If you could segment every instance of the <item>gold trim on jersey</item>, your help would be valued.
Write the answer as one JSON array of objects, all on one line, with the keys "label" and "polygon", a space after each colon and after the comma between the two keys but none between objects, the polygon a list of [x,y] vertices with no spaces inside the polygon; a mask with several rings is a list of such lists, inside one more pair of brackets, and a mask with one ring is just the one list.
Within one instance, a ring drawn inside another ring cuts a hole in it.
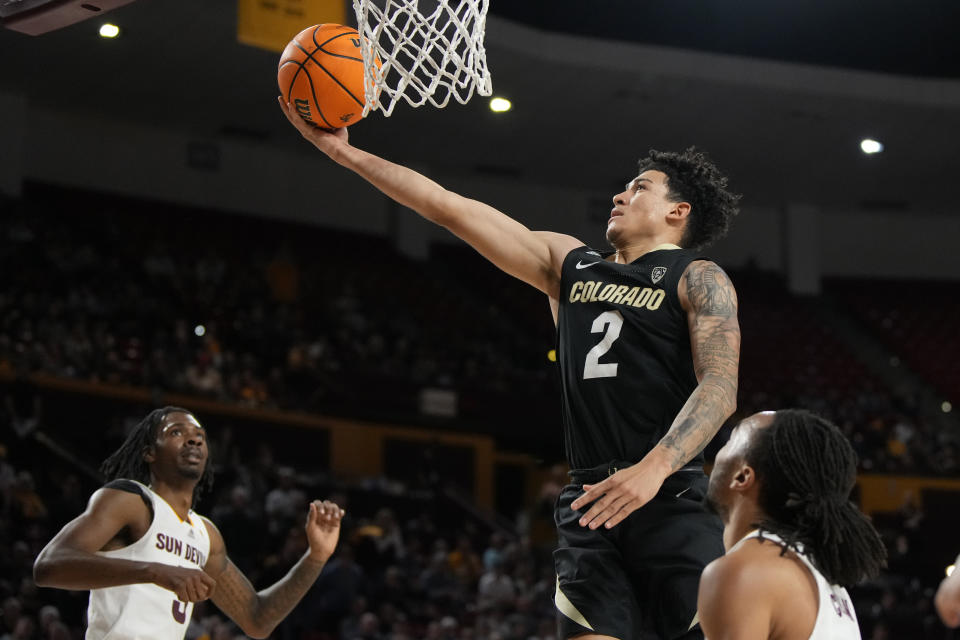
[{"label": "gold trim on jersey", "polygon": [[581,626],[593,631],[594,629],[574,605],[562,591],[559,584],[559,578],[557,576],[555,594],[555,606],[562,614]]}]

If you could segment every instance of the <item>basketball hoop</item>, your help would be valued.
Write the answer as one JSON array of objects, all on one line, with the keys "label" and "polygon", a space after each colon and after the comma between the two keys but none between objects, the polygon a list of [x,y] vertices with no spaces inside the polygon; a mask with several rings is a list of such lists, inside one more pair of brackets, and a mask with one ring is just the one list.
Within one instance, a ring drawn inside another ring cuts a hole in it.
[{"label": "basketball hoop", "polygon": [[[418,107],[428,102],[438,108],[446,107],[451,97],[464,105],[475,93],[484,96],[491,96],[492,89],[483,42],[489,0],[353,0],[361,41],[365,72],[365,103],[363,115],[378,109],[389,117],[401,97],[413,107]],[[379,70],[373,61],[377,56],[381,63]]]}]

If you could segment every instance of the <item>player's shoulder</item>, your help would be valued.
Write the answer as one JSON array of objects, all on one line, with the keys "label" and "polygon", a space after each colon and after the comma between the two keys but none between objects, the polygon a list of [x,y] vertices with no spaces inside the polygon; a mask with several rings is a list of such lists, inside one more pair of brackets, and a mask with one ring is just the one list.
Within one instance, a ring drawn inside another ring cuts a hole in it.
[{"label": "player's shoulder", "polygon": [[98,518],[108,518],[125,522],[143,522],[148,526],[153,517],[153,506],[148,496],[142,489],[142,485],[129,481],[113,481],[96,490],[90,497],[87,507],[87,513]]},{"label": "player's shoulder", "polygon": [[756,538],[751,538],[744,541],[731,551],[710,563],[704,570],[702,580],[709,585],[720,586],[728,592],[739,596],[762,599],[774,592],[799,569],[793,553],[783,554],[783,547],[773,541]]},{"label": "player's shoulder", "polygon": [[555,260],[562,262],[574,250],[580,248],[588,248],[582,241],[570,235],[556,232],[546,231],[535,231],[534,234],[542,240],[548,247]]},{"label": "player's shoulder", "polygon": [[215,524],[209,517],[193,512],[193,515],[206,527],[209,532],[219,534],[219,528]]},{"label": "player's shoulder", "polygon": [[712,638],[767,637],[777,598],[772,597],[767,582],[769,576],[764,568],[751,561],[750,556],[731,551],[707,565],[701,575],[697,601],[698,614],[705,636]]},{"label": "player's shoulder", "polygon": [[705,634],[712,638],[762,637],[780,637],[779,629],[801,630],[788,635],[807,637],[815,624],[818,603],[816,597],[810,598],[807,582],[800,573],[804,569],[794,553],[782,554],[783,547],[773,541],[751,538],[709,564],[702,573],[698,596],[698,610]]},{"label": "player's shoulder", "polygon": [[134,480],[123,478],[119,478],[108,481],[101,489],[108,489],[132,494],[148,498],[150,490],[144,485]]},{"label": "player's shoulder", "polygon": [[685,309],[704,310],[709,311],[711,315],[729,315],[735,312],[738,304],[736,291],[731,279],[717,263],[706,259],[697,259],[688,264],[679,280],[677,288],[679,297],[682,305]]},{"label": "player's shoulder", "polygon": [[684,279],[689,280],[696,278],[703,278],[707,276],[720,276],[723,280],[732,285],[732,281],[724,269],[717,263],[710,259],[702,257],[696,257],[688,263],[683,272]]},{"label": "player's shoulder", "polygon": [[209,537],[211,545],[211,550],[218,550],[224,546],[224,542],[223,537],[219,529],[211,519],[207,517],[194,512],[194,514],[205,527]]},{"label": "player's shoulder", "polygon": [[94,492],[91,497],[91,502],[95,501],[99,504],[128,503],[132,504],[139,503],[150,503],[149,491],[146,487],[135,481],[127,479],[116,479],[108,482]]}]

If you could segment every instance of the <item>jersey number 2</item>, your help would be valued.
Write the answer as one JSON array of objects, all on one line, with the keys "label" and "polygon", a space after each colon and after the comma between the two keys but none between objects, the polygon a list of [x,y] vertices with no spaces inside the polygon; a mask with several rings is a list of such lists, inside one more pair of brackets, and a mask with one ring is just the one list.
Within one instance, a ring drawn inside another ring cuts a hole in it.
[{"label": "jersey number 2", "polygon": [[618,363],[600,363],[599,359],[610,350],[613,344],[619,337],[623,323],[622,314],[617,310],[603,312],[594,319],[591,329],[591,333],[604,333],[603,337],[587,354],[584,369],[583,378],[587,379],[607,377],[613,377],[617,375]]}]

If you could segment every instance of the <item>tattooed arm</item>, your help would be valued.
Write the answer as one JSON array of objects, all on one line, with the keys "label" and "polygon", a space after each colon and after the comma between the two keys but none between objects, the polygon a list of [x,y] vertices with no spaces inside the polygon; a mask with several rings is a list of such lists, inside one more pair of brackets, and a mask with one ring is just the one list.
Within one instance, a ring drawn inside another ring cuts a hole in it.
[{"label": "tattooed arm", "polygon": [[314,501],[310,506],[305,528],[310,548],[281,580],[264,590],[256,592],[246,576],[229,560],[220,531],[209,521],[205,520],[211,539],[210,555],[204,570],[216,579],[216,589],[212,597],[213,602],[242,629],[246,635],[256,638],[266,638],[297,604],[319,575],[328,558],[332,555],[339,537],[340,521],[344,513],[335,503]]},{"label": "tattooed arm", "polygon": [[584,493],[570,505],[575,511],[593,503],[580,520],[580,524],[595,529],[600,526],[613,527],[656,495],[666,478],[694,458],[710,441],[735,408],[737,394],[740,334],[737,316],[737,298],[733,285],[720,267],[710,261],[695,261],[688,266],[678,286],[678,293],[682,307],[687,311],[694,367],[698,384],[660,442],[639,462],[594,485],[584,485]]},{"label": "tattooed arm", "polygon": [[714,263],[706,261],[695,261],[688,266],[678,288],[681,303],[687,311],[695,373],[698,381],[698,385],[674,421],[669,431],[657,446],[669,454],[671,472],[678,470],[703,450],[736,407],[740,342],[740,331],[737,316],[737,299],[735,289],[724,271]]}]

